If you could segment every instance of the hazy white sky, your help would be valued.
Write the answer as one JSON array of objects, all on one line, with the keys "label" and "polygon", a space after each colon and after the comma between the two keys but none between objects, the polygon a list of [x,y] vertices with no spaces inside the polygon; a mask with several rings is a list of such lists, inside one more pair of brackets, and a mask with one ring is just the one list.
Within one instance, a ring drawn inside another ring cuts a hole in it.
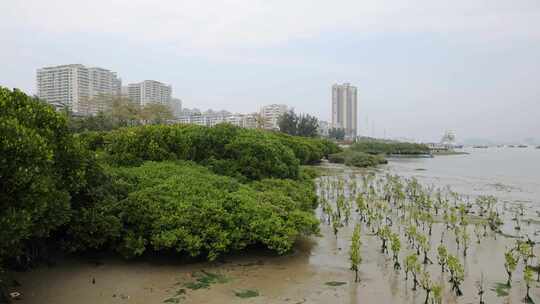
[{"label": "hazy white sky", "polygon": [[194,0],[190,1],[174,0],[149,1],[133,0],[1,0],[0,8],[0,85],[20,88],[35,93],[35,70],[42,66],[77,63],[108,68],[119,73],[125,83],[153,79],[172,84],[174,95],[184,100],[184,106],[250,112],[267,103],[283,103],[293,106],[300,112],[308,112],[326,120],[330,118],[330,86],[336,82],[351,82],[359,88],[360,132],[383,136],[385,129],[388,136],[436,140],[447,129],[455,130],[459,138],[479,137],[497,140],[531,137],[540,138],[540,0],[460,0],[444,1],[422,0],[358,0],[352,1],[286,0]]}]

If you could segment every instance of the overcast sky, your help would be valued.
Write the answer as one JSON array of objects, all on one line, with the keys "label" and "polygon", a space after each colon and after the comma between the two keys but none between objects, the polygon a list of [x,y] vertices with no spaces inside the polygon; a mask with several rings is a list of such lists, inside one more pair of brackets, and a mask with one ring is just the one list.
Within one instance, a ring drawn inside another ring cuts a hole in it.
[{"label": "overcast sky", "polygon": [[294,107],[297,111],[311,113],[326,121],[330,119],[332,83],[350,82],[359,88],[360,133],[379,136],[404,137],[426,140],[438,140],[446,129],[455,130],[459,139],[475,137],[496,140],[522,139],[528,137],[540,138],[540,0],[409,0],[352,0],[348,1],[312,0],[163,0],[157,1],[121,0],[0,0],[0,85],[19,88],[35,94],[35,74],[38,67],[74,63],[104,67],[119,73],[125,83],[152,79],[172,84],[174,96],[182,99],[186,107],[224,109],[235,112],[253,112],[264,104],[283,103]]}]

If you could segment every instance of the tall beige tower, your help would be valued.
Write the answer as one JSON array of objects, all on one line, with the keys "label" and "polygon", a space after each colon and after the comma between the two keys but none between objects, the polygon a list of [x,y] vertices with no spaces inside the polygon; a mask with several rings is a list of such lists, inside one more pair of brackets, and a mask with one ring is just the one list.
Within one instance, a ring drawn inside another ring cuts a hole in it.
[{"label": "tall beige tower", "polygon": [[357,100],[357,88],[347,83],[340,85],[336,84],[332,86],[332,127],[345,129],[345,137],[348,139],[354,139],[358,136],[357,131],[358,124],[357,119],[358,115]]}]

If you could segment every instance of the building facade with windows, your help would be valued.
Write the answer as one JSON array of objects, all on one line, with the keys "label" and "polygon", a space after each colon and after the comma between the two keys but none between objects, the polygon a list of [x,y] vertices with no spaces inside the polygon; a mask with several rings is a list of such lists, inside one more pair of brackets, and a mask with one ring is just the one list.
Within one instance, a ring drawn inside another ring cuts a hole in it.
[{"label": "building facade with windows", "polygon": [[172,86],[153,80],[146,80],[138,83],[133,83],[128,85],[128,95],[129,99],[138,104],[144,107],[146,105],[151,103],[155,103],[162,104],[170,106],[172,99]]},{"label": "building facade with windows", "polygon": [[336,84],[332,86],[332,127],[345,129],[345,138],[352,140],[358,136],[357,130],[358,124],[357,119],[358,115],[357,98],[357,88],[347,83],[341,84],[343,85]]},{"label": "building facade with windows", "polygon": [[279,117],[288,111],[288,107],[283,104],[270,104],[272,105],[263,106],[260,111],[260,116],[263,121],[263,125],[265,129],[272,130],[279,130]]},{"label": "building facade with windows", "polygon": [[36,78],[37,96],[41,99],[53,105],[58,108],[67,107],[74,113],[83,115],[96,114],[97,112],[105,110],[107,106],[103,100],[98,100],[100,96],[117,96],[120,94],[121,80],[116,73],[109,70],[97,67],[87,67],[81,64],[71,64],[65,65],[46,67],[38,69]]}]

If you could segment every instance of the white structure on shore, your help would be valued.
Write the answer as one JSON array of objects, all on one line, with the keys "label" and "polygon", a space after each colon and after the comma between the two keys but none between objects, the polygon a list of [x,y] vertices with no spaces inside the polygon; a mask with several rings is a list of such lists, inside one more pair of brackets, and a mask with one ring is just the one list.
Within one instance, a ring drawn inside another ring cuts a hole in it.
[{"label": "white structure on shore", "polygon": [[279,117],[288,111],[287,105],[281,104],[272,104],[268,105],[262,107],[260,111],[260,116],[263,121],[263,125],[265,129],[272,130],[279,130]]},{"label": "white structure on shore", "polygon": [[146,80],[139,83],[132,83],[128,85],[128,96],[130,100],[144,107],[146,105],[150,103],[155,103],[162,104],[170,106],[172,99],[172,87],[158,81],[152,80]]},{"label": "white structure on shore", "polygon": [[99,96],[119,96],[121,92],[121,80],[116,73],[109,70],[97,67],[87,67],[81,64],[70,64],[65,65],[46,67],[38,69],[36,78],[37,86],[37,96],[43,100],[58,107],[69,107],[72,112],[85,115],[97,113],[99,111],[103,111],[107,105],[97,102],[90,101]]},{"label": "white structure on shore", "polygon": [[336,84],[332,86],[332,127],[341,128],[345,130],[345,138],[351,140],[357,138],[357,129],[358,125],[357,118],[358,114],[357,101],[357,88],[345,82],[343,85]]},{"label": "white structure on shore", "polygon": [[320,136],[327,137],[329,136],[330,126],[330,125],[327,121],[319,120],[318,132]]},{"label": "white structure on shore", "polygon": [[180,123],[201,125],[211,127],[221,123],[229,123],[236,126],[246,128],[257,128],[256,114],[234,114],[224,110],[218,111],[209,110],[202,112],[197,109],[190,109],[184,108],[181,115],[176,121]]}]

